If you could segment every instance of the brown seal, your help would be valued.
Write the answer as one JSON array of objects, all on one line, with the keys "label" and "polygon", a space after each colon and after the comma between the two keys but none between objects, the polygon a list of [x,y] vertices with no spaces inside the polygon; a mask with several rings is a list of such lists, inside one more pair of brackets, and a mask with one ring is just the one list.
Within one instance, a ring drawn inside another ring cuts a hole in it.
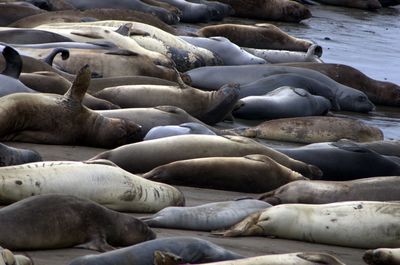
[{"label": "brown seal", "polygon": [[331,64],[309,63],[290,63],[284,65],[306,68],[321,72],[339,83],[356,89],[364,92],[373,103],[392,106],[400,106],[400,86],[390,82],[376,80],[369,77],[358,70],[350,66],[341,64]]},{"label": "brown seal", "polygon": [[52,194],[50,195],[42,195],[30,197],[3,208],[0,211],[0,224],[2,228],[2,232],[0,235],[0,245],[12,250],[22,250],[49,249],[73,247],[78,247],[101,251],[113,250],[115,246],[128,246],[156,238],[155,233],[143,222],[130,215],[116,212],[108,209],[91,201],[68,195]]},{"label": "brown seal", "polygon": [[54,94],[24,93],[11,94],[0,99],[0,122],[1,126],[0,133],[1,140],[22,141],[49,144],[79,144],[102,147],[113,147],[136,141],[141,139],[141,131],[139,126],[132,122],[119,119],[114,119],[106,118],[85,107],[81,103],[83,98],[89,85],[90,79],[90,70],[86,64],[79,72],[75,80],[70,89],[66,92],[64,96]]},{"label": "brown seal", "polygon": [[311,13],[308,8],[301,4],[294,1],[284,0],[217,0],[220,2],[230,5],[235,11],[234,17],[235,16],[255,19],[268,20],[274,20],[292,22],[299,22],[302,20],[307,19],[311,17]]},{"label": "brown seal", "polygon": [[296,38],[291,36],[277,27],[271,24],[242,25],[232,24],[222,24],[218,25],[214,25],[201,28],[197,33],[199,36],[206,37],[222,36],[227,38],[232,42],[242,47],[256,48],[261,49],[272,49],[283,50],[302,51],[306,52],[313,43],[310,41]]}]

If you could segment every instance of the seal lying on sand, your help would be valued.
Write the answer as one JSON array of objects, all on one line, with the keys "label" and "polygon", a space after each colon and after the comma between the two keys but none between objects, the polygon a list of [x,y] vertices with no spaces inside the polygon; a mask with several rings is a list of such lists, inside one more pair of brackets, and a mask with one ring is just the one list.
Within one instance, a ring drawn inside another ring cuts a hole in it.
[{"label": "seal lying on sand", "polygon": [[280,205],[268,208],[262,212],[251,215],[230,229],[224,232],[224,236],[274,236],[282,238],[357,248],[398,247],[400,244],[400,239],[398,235],[400,229],[400,225],[398,221],[398,213],[400,210],[400,203],[396,202],[367,202],[353,201],[319,205],[297,204],[288,204]]},{"label": "seal lying on sand", "polygon": [[130,215],[120,213],[110,210],[90,201],[71,196],[52,194],[54,195],[41,195],[28,198],[1,209],[0,212],[0,225],[2,229],[0,236],[0,244],[3,246],[12,250],[27,250],[64,248],[76,246],[99,251],[107,251],[115,248],[111,246],[127,246],[149,240],[153,239],[157,236],[146,224]]},{"label": "seal lying on sand", "polygon": [[4,249],[0,247],[0,264],[3,265],[33,265],[33,261],[29,258],[25,256],[21,255],[15,255],[10,251],[8,249]]},{"label": "seal lying on sand", "polygon": [[42,161],[40,154],[35,151],[26,149],[22,149],[10,147],[1,143],[0,144],[0,167],[3,166],[7,166],[23,164],[33,162]]},{"label": "seal lying on sand", "polygon": [[91,146],[108,147],[118,146],[141,139],[140,127],[134,123],[119,119],[110,119],[102,116],[81,105],[82,100],[88,87],[90,80],[90,71],[88,66],[84,66],[79,72],[74,82],[71,87],[64,96],[52,94],[38,94],[19,93],[6,96],[0,99],[0,122],[1,126],[0,133],[1,140],[24,141],[37,143],[58,144],[82,144]]},{"label": "seal lying on sand", "polygon": [[398,248],[391,248],[393,249],[385,248],[378,248],[378,249],[366,251],[364,255],[363,254],[363,259],[367,264],[372,265],[396,265],[400,264],[400,249]]},{"label": "seal lying on sand", "polygon": [[68,265],[99,265],[97,264],[110,265],[114,264],[123,265],[130,265],[134,264],[147,265],[153,265],[154,255],[153,257],[155,251],[166,251],[181,257],[183,263],[195,263],[220,261],[238,259],[245,257],[227,250],[208,241],[202,239],[191,237],[168,237],[154,240],[133,246],[112,251],[98,255],[89,255],[77,258]]},{"label": "seal lying on sand", "polygon": [[209,231],[227,228],[242,220],[250,214],[262,210],[271,206],[267,203],[261,202],[256,200],[244,199],[245,200],[218,202],[206,204],[194,207],[168,207],[149,217],[145,217],[140,219],[151,227],[161,227],[179,229],[184,229],[202,231]]}]

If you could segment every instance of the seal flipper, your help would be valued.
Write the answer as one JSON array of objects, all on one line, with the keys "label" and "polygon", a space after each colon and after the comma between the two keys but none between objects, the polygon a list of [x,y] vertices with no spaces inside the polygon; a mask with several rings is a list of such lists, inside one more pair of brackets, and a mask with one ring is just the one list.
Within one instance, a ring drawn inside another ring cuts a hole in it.
[{"label": "seal flipper", "polygon": [[115,250],[115,248],[110,245],[106,242],[105,238],[101,236],[97,236],[92,239],[92,240],[85,243],[74,246],[74,248],[82,248],[97,251],[101,252],[105,252]]},{"label": "seal flipper", "polygon": [[16,50],[9,46],[5,46],[2,53],[5,59],[6,63],[6,67],[1,74],[17,79],[18,79],[22,70],[22,60],[19,54]]},{"label": "seal flipper", "polygon": [[341,262],[333,256],[329,255],[330,254],[318,253],[302,253],[297,255],[297,257],[298,257],[305,260],[309,262],[320,264],[344,264]]},{"label": "seal flipper", "polygon": [[184,262],[182,257],[170,252],[167,252],[159,251],[158,250],[154,252],[154,265],[163,265],[167,264],[170,265],[174,265],[183,264]]},{"label": "seal flipper", "polygon": [[53,63],[55,56],[59,53],[61,53],[62,60],[66,60],[68,59],[70,55],[69,50],[62,48],[55,48],[49,55],[42,60],[44,62],[51,66],[53,65]]},{"label": "seal flipper", "polygon": [[77,101],[81,103],[85,95],[90,83],[91,72],[89,66],[90,65],[85,65],[85,66],[81,68],[77,74],[75,79],[69,90],[66,92],[64,96],[70,99]]}]

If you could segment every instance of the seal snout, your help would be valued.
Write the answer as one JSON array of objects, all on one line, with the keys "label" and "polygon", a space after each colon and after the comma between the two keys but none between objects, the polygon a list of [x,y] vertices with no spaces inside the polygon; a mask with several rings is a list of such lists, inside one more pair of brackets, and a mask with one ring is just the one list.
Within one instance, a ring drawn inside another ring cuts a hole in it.
[{"label": "seal snout", "polygon": [[130,121],[122,120],[122,124],[125,129],[128,143],[141,141],[143,137],[142,136],[142,126],[134,123]]}]

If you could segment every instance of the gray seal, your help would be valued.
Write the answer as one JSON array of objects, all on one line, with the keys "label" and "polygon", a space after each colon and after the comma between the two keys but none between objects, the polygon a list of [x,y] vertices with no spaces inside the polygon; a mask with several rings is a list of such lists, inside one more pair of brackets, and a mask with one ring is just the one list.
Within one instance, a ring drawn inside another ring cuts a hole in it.
[{"label": "gray seal", "polygon": [[214,90],[227,83],[238,83],[241,85],[249,83],[272,75],[289,73],[293,73],[311,78],[323,83],[333,89],[341,110],[360,112],[368,112],[374,109],[374,105],[363,92],[338,83],[325,75],[313,70],[301,68],[275,65],[246,65],[242,66],[225,66],[203,67],[191,70],[185,73],[190,77],[193,86],[201,89]]},{"label": "gray seal", "polygon": [[145,141],[150,140],[162,138],[172,136],[178,135],[193,134],[197,134],[216,135],[215,133],[206,127],[201,124],[193,122],[189,122],[191,123],[184,123],[179,125],[157,126],[153,128],[148,132],[144,138]]},{"label": "gray seal", "polygon": [[308,91],[300,88],[286,87],[280,87],[263,96],[251,96],[240,99],[240,106],[233,111],[233,115],[238,118],[245,119],[253,119],[257,120],[287,118],[322,115],[326,114],[331,108],[331,104],[329,100],[323,97],[311,95]]},{"label": "gray seal", "polygon": [[259,199],[267,202],[273,205],[292,203],[319,204],[331,203],[343,201],[400,201],[400,178],[396,176],[392,177],[377,177],[353,180],[351,181],[302,181],[304,180],[289,183],[272,191],[260,195]]},{"label": "gray seal", "polygon": [[73,196],[53,194],[35,196],[22,200],[9,206],[5,207],[0,210],[0,224],[3,230],[0,236],[0,244],[5,247],[11,250],[26,250],[49,249],[64,248],[78,246],[84,248],[100,251],[114,250],[114,246],[128,246],[148,240],[154,239],[156,235],[146,224],[132,216],[116,212],[108,209],[93,202]]},{"label": "gray seal", "polygon": [[245,218],[249,215],[258,211],[262,210],[271,206],[270,204],[258,200],[248,199],[244,199],[244,200],[210,203],[198,206],[190,207],[168,207],[149,217],[145,217],[140,219],[151,227],[160,227],[176,229],[182,229],[202,231],[208,231],[225,229],[237,223]]},{"label": "gray seal", "polygon": [[42,161],[42,156],[41,158],[40,154],[35,151],[26,149],[22,149],[10,147],[4,144],[0,143],[0,166],[7,166],[24,164],[26,163]]},{"label": "gray seal", "polygon": [[208,241],[192,237],[170,237],[168,238],[156,239],[129,247],[97,255],[88,255],[74,259],[69,265],[96,265],[100,264],[105,265],[110,265],[114,264],[123,265],[130,265],[134,264],[147,265],[153,265],[154,255],[154,251],[163,251],[172,253],[182,258],[182,263],[202,263],[237,259],[244,258],[243,256],[227,250]]}]

